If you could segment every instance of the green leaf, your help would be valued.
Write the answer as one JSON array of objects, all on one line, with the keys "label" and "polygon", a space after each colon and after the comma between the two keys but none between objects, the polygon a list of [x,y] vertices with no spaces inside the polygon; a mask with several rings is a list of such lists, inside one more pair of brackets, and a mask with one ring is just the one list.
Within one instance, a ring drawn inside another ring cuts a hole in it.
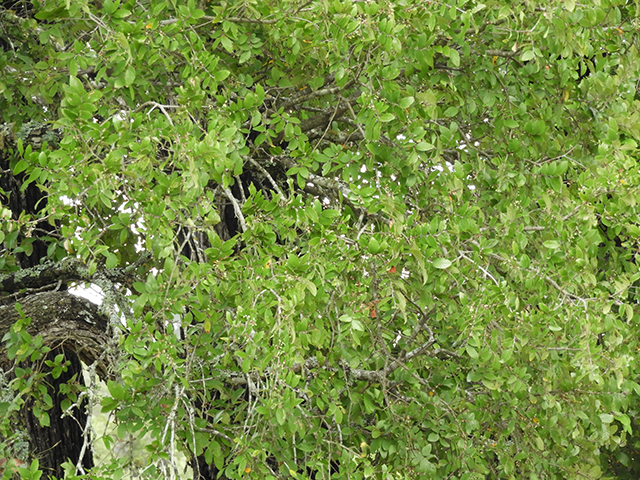
[{"label": "green leaf", "polygon": [[454,67],[459,67],[460,65],[460,57],[459,52],[455,49],[450,49],[449,54],[449,58],[451,62]]},{"label": "green leaf", "polygon": [[452,264],[449,260],[442,258],[438,258],[434,260],[433,261],[433,266],[438,269],[445,269],[449,268]]},{"label": "green leaf", "polygon": [[415,99],[413,96],[409,96],[401,99],[400,98],[399,105],[401,108],[407,108],[411,106],[414,103]]},{"label": "green leaf", "polygon": [[339,424],[342,423],[343,419],[343,413],[341,409],[341,407],[339,407],[335,409],[334,414],[335,422]]},{"label": "green leaf", "polygon": [[231,72],[227,70],[219,69],[220,70],[216,70],[213,74],[214,78],[218,81],[222,81],[226,79],[230,74]]},{"label": "green leaf", "polygon": [[106,267],[109,268],[114,268],[117,266],[118,262],[117,256],[109,252],[106,252]]},{"label": "green leaf", "polygon": [[535,54],[533,50],[529,49],[529,50],[524,51],[520,58],[521,61],[526,62],[532,60],[535,56]]},{"label": "green leaf", "polygon": [[610,414],[600,414],[599,416],[602,422],[603,423],[608,424],[613,422],[614,418],[614,416]]},{"label": "green leaf", "polygon": [[135,71],[132,67],[128,67],[125,71],[124,78],[124,84],[125,86],[129,86],[133,84],[135,80],[136,76]]},{"label": "green leaf", "polygon": [[284,424],[286,420],[285,413],[284,409],[280,408],[275,411],[276,420],[280,425],[284,425]]},{"label": "green leaf", "polygon": [[13,168],[13,172],[14,174],[18,174],[24,172],[29,166],[29,162],[25,159],[20,159]]},{"label": "green leaf", "polygon": [[459,110],[457,107],[452,107],[454,106],[447,108],[443,114],[443,115],[445,118],[452,117],[458,114]]},{"label": "green leaf", "polygon": [[380,116],[380,121],[384,123],[389,122],[395,119],[395,116],[391,113],[386,113]]},{"label": "green leaf", "polygon": [[434,145],[427,142],[420,142],[416,145],[416,149],[420,151],[427,151],[432,150],[435,148]]},{"label": "green leaf", "polygon": [[380,246],[378,242],[374,237],[370,237],[368,244],[367,250],[370,254],[374,255],[378,253],[380,250]]},{"label": "green leaf", "polygon": [[545,448],[543,440],[538,436],[536,434],[534,437],[535,447],[540,451],[544,451]]}]

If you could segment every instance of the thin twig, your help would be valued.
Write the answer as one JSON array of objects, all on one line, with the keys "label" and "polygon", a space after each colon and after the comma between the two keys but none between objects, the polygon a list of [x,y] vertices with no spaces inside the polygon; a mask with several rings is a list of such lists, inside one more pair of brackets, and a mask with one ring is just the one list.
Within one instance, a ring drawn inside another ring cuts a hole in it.
[{"label": "thin twig", "polygon": [[265,175],[272,185],[274,189],[280,196],[284,198],[284,194],[275,181],[266,169],[255,160],[251,157],[244,157],[245,161],[248,161]]},{"label": "thin twig", "polygon": [[490,272],[465,255],[462,251],[459,250],[458,252],[462,258],[464,258],[469,261],[475,265],[487,276],[492,279],[495,284],[499,287],[499,283]]}]

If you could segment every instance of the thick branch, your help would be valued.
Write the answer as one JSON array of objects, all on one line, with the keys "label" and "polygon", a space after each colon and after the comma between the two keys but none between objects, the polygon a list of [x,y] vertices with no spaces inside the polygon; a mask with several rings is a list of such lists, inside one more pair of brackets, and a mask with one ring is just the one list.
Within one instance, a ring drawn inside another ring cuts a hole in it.
[{"label": "thick branch", "polygon": [[[114,283],[129,285],[132,281],[133,272],[150,258],[150,254],[146,251],[134,264],[123,268],[98,270],[92,274],[89,267],[77,258],[69,257],[55,263],[49,263],[17,271],[0,277],[0,292],[14,293],[24,289],[33,289],[53,284],[80,281],[98,283],[105,280]],[[0,297],[0,303],[4,300]]]},{"label": "thick branch", "polygon": [[308,93],[299,95],[289,99],[288,101],[281,106],[285,111],[295,105],[298,105],[306,101],[322,96],[329,95],[333,95],[345,90],[349,89],[356,82],[352,79],[343,86],[337,86],[326,88],[319,89]]}]

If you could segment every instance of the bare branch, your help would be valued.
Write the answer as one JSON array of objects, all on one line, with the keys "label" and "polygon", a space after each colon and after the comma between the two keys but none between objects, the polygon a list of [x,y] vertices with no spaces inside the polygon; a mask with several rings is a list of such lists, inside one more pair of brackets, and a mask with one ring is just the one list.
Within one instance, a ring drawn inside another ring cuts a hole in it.
[{"label": "bare branch", "polygon": [[255,160],[251,157],[243,157],[245,161],[247,161],[257,168],[260,172],[264,174],[270,182],[274,189],[280,196],[284,198],[283,192],[275,181],[266,169]]},{"label": "bare branch", "polygon": [[240,206],[235,198],[229,188],[225,188],[223,191],[225,195],[232,204],[236,217],[240,225],[242,232],[245,232],[247,229],[246,222],[242,213]]},{"label": "bare branch", "polygon": [[507,58],[512,58],[516,56],[519,52],[519,50],[513,51],[497,50],[493,49],[489,49],[485,51],[485,54],[489,56],[495,56]]},{"label": "bare branch", "polygon": [[343,86],[335,86],[330,88],[326,88],[313,91],[309,93],[290,98],[285,104],[280,106],[286,110],[290,108],[295,105],[298,105],[306,101],[319,97],[327,95],[332,95],[338,93],[351,87],[356,82],[353,80],[351,80]]},{"label": "bare branch", "polygon": [[139,111],[143,108],[150,105],[153,107],[147,112],[147,115],[150,115],[155,108],[159,108],[165,116],[171,126],[175,126],[174,125],[171,118],[165,108],[178,108],[178,105],[164,105],[154,101],[150,101],[144,103],[136,108],[135,112]]}]

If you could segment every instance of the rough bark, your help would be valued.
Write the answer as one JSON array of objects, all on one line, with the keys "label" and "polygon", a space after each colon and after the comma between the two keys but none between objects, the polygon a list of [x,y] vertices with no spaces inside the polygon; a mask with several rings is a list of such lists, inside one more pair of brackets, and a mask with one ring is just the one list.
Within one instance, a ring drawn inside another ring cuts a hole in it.
[{"label": "rough bark", "polygon": [[[89,444],[83,450],[83,444],[90,441],[89,431],[85,432],[83,428],[70,428],[75,422],[78,427],[84,427],[87,423],[80,424],[87,416],[84,410],[85,402],[80,406],[65,414],[62,409],[61,403],[67,396],[59,391],[62,384],[73,383],[84,386],[83,376],[76,373],[83,371],[78,356],[60,346],[47,353],[46,360],[53,361],[58,354],[64,354],[65,358],[69,363],[67,368],[55,381],[50,374],[43,380],[47,390],[53,401],[53,407],[47,412],[50,419],[50,425],[44,429],[34,415],[25,415],[25,426],[30,438],[30,454],[38,459],[40,467],[46,479],[50,474],[60,479],[64,477],[64,471],[60,463],[69,459],[74,465],[80,464],[85,468],[94,467],[93,454]],[[32,412],[34,400],[29,398],[24,407],[27,412]],[[81,453],[83,457],[79,463]],[[82,436],[86,433],[86,439]]]},{"label": "rough bark", "polygon": [[[106,348],[112,337],[108,332],[108,319],[98,312],[98,307],[89,301],[66,292],[53,291],[34,294],[24,298],[19,302],[26,317],[32,318],[28,331],[33,336],[42,335],[45,345],[52,347],[64,347],[66,353],[78,356],[82,362],[88,365],[95,365],[99,376],[104,379],[110,378],[109,365],[112,359],[106,356]],[[3,336],[20,317],[14,303],[0,306],[0,336]],[[0,364],[6,371],[10,366],[10,362],[6,355],[6,351],[0,349]]]},{"label": "rough bark", "polygon": [[[66,395],[60,392],[61,386],[68,383],[74,383],[84,386],[80,360],[90,365],[94,364],[101,377],[106,378],[110,375],[108,367],[111,359],[106,357],[105,348],[109,343],[108,320],[98,312],[97,306],[88,301],[65,292],[54,291],[34,294],[20,300],[20,304],[25,316],[32,320],[27,330],[32,336],[42,335],[45,345],[53,348],[44,359],[53,361],[58,354],[63,354],[68,364],[66,370],[55,380],[49,372],[42,381],[53,401],[53,407],[48,412],[51,426],[43,427],[33,413],[33,400],[29,399],[25,404],[22,421],[29,435],[31,457],[38,458],[44,474],[62,478],[64,474],[61,464],[68,460],[85,468],[93,467],[93,456],[89,443],[83,450],[83,444],[91,440],[84,428],[87,420],[86,402],[81,401],[80,405],[68,412],[63,412],[61,405]],[[4,335],[21,316],[13,304],[0,306],[0,337]],[[0,365],[5,372],[10,372],[13,365],[3,349],[0,353]],[[29,365],[43,372],[49,370],[42,361]]]}]

